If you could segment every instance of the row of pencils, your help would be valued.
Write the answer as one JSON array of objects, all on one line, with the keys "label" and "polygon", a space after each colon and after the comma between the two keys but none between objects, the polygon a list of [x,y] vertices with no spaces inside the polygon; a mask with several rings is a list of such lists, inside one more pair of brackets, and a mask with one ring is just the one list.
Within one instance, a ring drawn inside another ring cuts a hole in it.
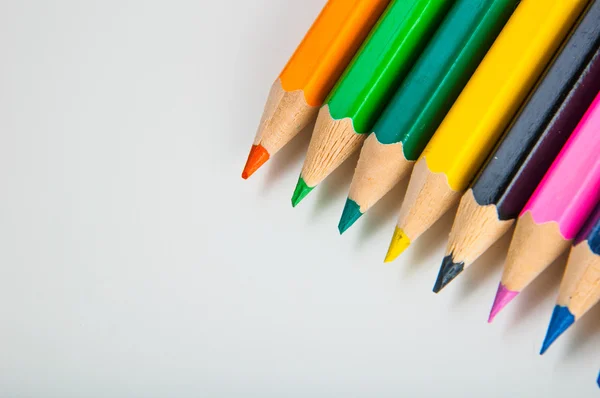
[{"label": "row of pencils", "polygon": [[541,353],[600,300],[600,0],[329,0],[273,86],[242,176],[247,178],[309,124],[316,122],[305,160],[292,200],[293,207],[354,152],[361,151],[338,229],[342,234],[397,184],[410,174],[408,187],[385,261],[392,261],[457,203],[458,209],[434,290],[437,294],[516,224],[501,281],[490,314],[489,321],[570,247],[570,255]]}]

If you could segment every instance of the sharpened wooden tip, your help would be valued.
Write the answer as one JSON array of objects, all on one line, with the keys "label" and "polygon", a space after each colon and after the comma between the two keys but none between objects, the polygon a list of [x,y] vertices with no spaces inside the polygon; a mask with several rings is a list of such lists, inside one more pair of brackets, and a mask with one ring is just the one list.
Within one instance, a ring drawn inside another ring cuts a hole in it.
[{"label": "sharpened wooden tip", "polygon": [[320,183],[352,154],[357,151],[366,138],[367,134],[357,134],[354,129],[351,118],[346,118],[338,120],[334,120],[330,114],[328,105],[324,105],[319,112],[313,133],[301,173],[301,176],[308,186],[314,187]]},{"label": "sharpened wooden tip", "polygon": [[588,240],[579,243],[572,247],[568,258],[567,265],[560,287],[557,304],[561,306],[568,307],[572,314],[578,319],[584,315],[600,301],[600,255],[594,253],[591,249]]},{"label": "sharpened wooden tip", "polygon": [[537,224],[533,218],[531,211],[526,211],[518,220],[508,252],[502,278],[502,284],[511,291],[522,291],[569,247],[571,241],[564,238],[561,233],[558,225],[555,221]]},{"label": "sharpened wooden tip", "polygon": [[446,250],[446,255],[452,253],[453,261],[458,263],[462,263],[466,269],[508,231],[514,222],[514,220],[508,220],[504,221],[499,219],[497,209],[495,205],[482,206],[478,204],[471,188],[462,196],[450,234]]},{"label": "sharpened wooden tip", "polygon": [[353,200],[359,207],[361,213],[365,213],[409,174],[412,169],[414,162],[406,159],[403,150],[403,143],[385,144],[379,142],[376,133],[372,133],[365,141],[362,147],[350,188],[349,195],[349,199]]},{"label": "sharpened wooden tip", "polygon": [[286,91],[282,86],[281,80],[277,79],[272,86],[264,110],[253,144],[262,146],[271,157],[276,153],[307,126],[315,120],[317,116],[319,107],[315,106],[311,106],[307,103],[302,90]]},{"label": "sharpened wooden tip", "polygon": [[412,173],[405,198],[402,204],[398,220],[397,225],[413,241],[428,229],[446,213],[460,198],[461,192],[456,192],[449,186],[447,178],[444,173],[434,173],[429,169],[425,158],[420,158],[416,163]]}]

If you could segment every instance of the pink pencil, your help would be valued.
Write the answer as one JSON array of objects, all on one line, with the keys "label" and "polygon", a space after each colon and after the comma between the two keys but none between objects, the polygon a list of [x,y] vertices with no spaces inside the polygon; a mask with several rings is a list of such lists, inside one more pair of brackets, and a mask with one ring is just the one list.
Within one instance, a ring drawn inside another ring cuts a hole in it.
[{"label": "pink pencil", "polygon": [[600,199],[600,95],[599,93],[520,214],[509,250],[501,282],[497,292],[488,322],[492,321],[499,311],[507,304],[569,247],[571,242]]}]

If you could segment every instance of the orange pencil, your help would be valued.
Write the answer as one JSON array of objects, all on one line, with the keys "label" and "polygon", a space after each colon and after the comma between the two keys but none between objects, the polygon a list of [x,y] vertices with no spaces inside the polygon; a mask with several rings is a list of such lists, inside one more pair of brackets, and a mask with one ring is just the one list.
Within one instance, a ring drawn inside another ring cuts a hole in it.
[{"label": "orange pencil", "polygon": [[329,0],[271,88],[258,130],[242,175],[245,180],[251,175],[272,156],[315,119],[324,100],[388,4],[390,0]]}]

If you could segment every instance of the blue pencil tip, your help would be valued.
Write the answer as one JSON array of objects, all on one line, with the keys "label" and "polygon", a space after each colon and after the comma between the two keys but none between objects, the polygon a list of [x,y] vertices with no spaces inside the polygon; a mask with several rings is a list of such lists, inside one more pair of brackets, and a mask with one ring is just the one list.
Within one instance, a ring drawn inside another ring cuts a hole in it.
[{"label": "blue pencil tip", "polygon": [[540,355],[543,355],[554,341],[568,329],[575,321],[574,317],[567,307],[557,305],[554,309],[547,332],[547,333],[540,352]]},{"label": "blue pencil tip", "polygon": [[338,229],[341,235],[357,221],[363,214],[360,210],[360,206],[352,199],[348,198],[346,201],[341,218],[338,225]]}]

